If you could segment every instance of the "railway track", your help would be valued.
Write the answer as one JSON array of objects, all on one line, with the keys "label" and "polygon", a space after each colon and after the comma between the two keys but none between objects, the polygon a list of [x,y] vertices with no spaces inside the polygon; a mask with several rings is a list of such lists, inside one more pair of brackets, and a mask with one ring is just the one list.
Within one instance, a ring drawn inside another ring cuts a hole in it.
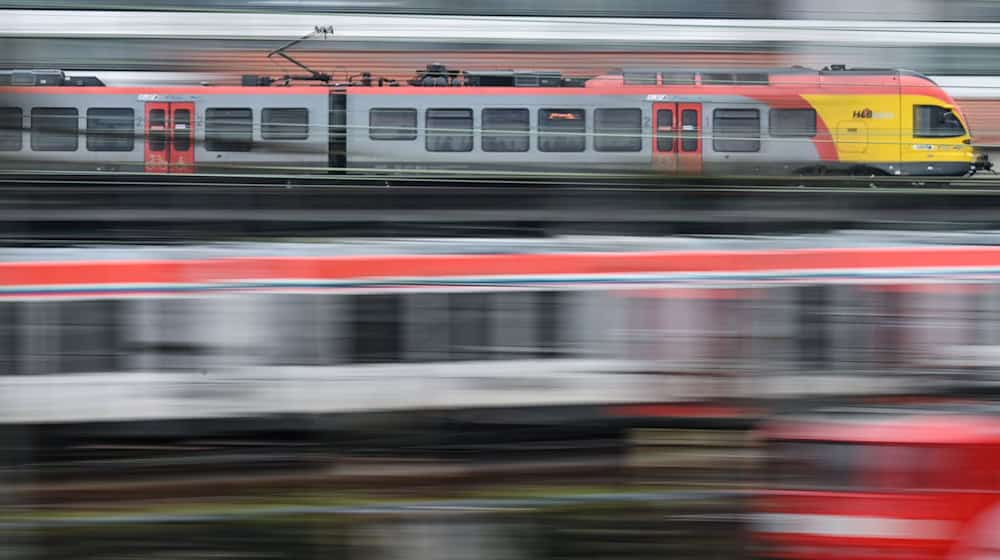
[{"label": "railway track", "polygon": [[708,177],[690,176],[665,177],[660,175],[612,173],[579,173],[443,171],[423,172],[412,170],[383,170],[352,173],[301,173],[292,168],[252,168],[236,167],[234,173],[152,174],[137,172],[74,172],[0,171],[0,189],[33,187],[40,188],[134,189],[174,187],[207,188],[248,187],[345,189],[384,188],[414,188],[446,190],[521,188],[526,189],[542,187],[575,190],[612,190],[617,191],[648,190],[672,192],[694,189],[722,192],[767,192],[804,191],[821,193],[894,192],[906,194],[975,193],[993,192],[1000,195],[1000,174],[984,174],[961,178],[866,176],[847,177],[751,176]]}]

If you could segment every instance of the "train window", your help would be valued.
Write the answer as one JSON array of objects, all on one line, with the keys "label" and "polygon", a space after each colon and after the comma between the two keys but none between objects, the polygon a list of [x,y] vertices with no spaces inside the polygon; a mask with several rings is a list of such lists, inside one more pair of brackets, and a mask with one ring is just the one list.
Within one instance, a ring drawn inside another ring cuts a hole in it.
[{"label": "train window", "polygon": [[586,132],[585,111],[581,109],[540,109],[538,115],[538,147],[541,152],[583,152],[586,147]]},{"label": "train window", "polygon": [[673,110],[669,109],[661,109],[657,111],[657,150],[661,152],[672,152],[674,149],[674,119]]},{"label": "train window", "polygon": [[173,122],[174,134],[173,140],[174,146],[174,150],[178,152],[185,152],[190,149],[191,141],[191,112],[187,109],[175,109]]},{"label": "train window", "polygon": [[252,110],[247,108],[208,108],[205,114],[205,146],[208,151],[235,152],[251,151],[253,127]]},{"label": "train window", "polygon": [[769,131],[771,136],[778,137],[814,137],[816,133],[816,112],[812,109],[775,109],[770,111],[769,120]]},{"label": "train window", "polygon": [[0,107],[0,151],[17,151],[21,149],[22,143],[23,114],[21,108],[9,107]]},{"label": "train window", "polygon": [[681,111],[681,152],[697,152],[699,148],[699,111],[691,109],[685,109]]},{"label": "train window", "polygon": [[467,152],[473,150],[473,113],[471,109],[428,109],[425,116],[426,138],[426,150],[434,152]]},{"label": "train window", "polygon": [[963,136],[966,132],[961,122],[952,110],[937,106],[918,105],[914,107],[914,137],[952,137]]},{"label": "train window", "polygon": [[369,118],[369,137],[373,140],[414,140],[417,136],[417,111],[413,109],[383,108],[370,109]]},{"label": "train window", "polygon": [[78,148],[79,118],[78,111],[74,108],[36,108],[31,110],[31,150],[36,151],[74,151]]},{"label": "train window", "polygon": [[154,109],[149,112],[149,151],[163,151],[166,147],[167,133],[165,128],[166,124],[166,113],[164,109]]},{"label": "train window", "polygon": [[134,144],[134,110],[129,108],[95,108],[87,110],[87,151],[132,151]]},{"label": "train window", "polygon": [[594,146],[597,151],[612,152],[629,152],[642,151],[642,113],[640,109],[634,108],[616,108],[614,109],[596,109],[594,122],[595,130]]},{"label": "train window", "polygon": [[758,152],[760,148],[760,115],[758,109],[716,109],[713,114],[713,149],[718,152]]},{"label": "train window", "polygon": [[291,140],[307,139],[309,134],[309,125],[308,110],[304,108],[265,108],[262,112],[262,137],[266,139]]},{"label": "train window", "polygon": [[528,109],[483,109],[482,114],[482,150],[488,152],[524,152],[529,150],[530,144],[530,115]]}]

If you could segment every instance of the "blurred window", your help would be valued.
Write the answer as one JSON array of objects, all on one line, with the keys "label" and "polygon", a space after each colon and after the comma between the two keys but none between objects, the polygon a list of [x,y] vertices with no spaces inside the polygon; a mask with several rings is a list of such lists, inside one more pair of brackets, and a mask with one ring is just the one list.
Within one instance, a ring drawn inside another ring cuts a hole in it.
[{"label": "blurred window", "polygon": [[612,152],[629,152],[642,151],[642,113],[640,109],[634,108],[615,108],[613,109],[597,109],[595,113],[595,134],[594,146],[597,151]]},{"label": "blurred window", "polygon": [[718,152],[758,152],[760,148],[760,115],[758,109],[716,109],[713,114],[713,149]]},{"label": "blurred window", "polygon": [[0,306],[0,366],[4,375],[16,375],[21,373],[20,358],[22,347],[22,334],[23,322],[20,317],[21,313],[22,302],[2,302]]},{"label": "blurred window", "polygon": [[74,108],[36,108],[31,110],[31,147],[33,151],[76,151],[78,146],[79,120],[78,111]]},{"label": "blurred window", "polygon": [[812,109],[775,109],[770,111],[770,135],[777,137],[814,137],[816,133],[816,112]]},{"label": "blurred window", "polygon": [[183,298],[137,299],[127,315],[129,325],[121,331],[132,356],[146,368],[165,371],[188,371],[205,366],[207,357],[217,351],[210,339],[198,327],[206,322],[204,318],[213,312],[207,300]]},{"label": "blurred window", "polygon": [[482,150],[488,152],[525,152],[529,150],[530,144],[530,115],[528,109],[518,109],[483,109],[482,114]]},{"label": "blurred window", "polygon": [[335,355],[339,354],[338,340],[340,323],[331,321],[341,296],[322,296],[314,294],[275,294],[264,300],[269,302],[268,320],[273,332],[267,339],[267,347],[268,363],[276,365],[325,365],[331,363]]},{"label": "blurred window", "polygon": [[543,291],[538,293],[537,312],[538,329],[537,344],[537,358],[554,358],[561,357],[565,352],[562,336],[563,316],[566,305],[567,292]]},{"label": "blurred window", "polygon": [[247,108],[208,108],[205,115],[205,129],[206,149],[210,151],[233,152],[246,152],[251,150],[253,137],[253,125],[252,110]]},{"label": "blurred window", "polygon": [[774,441],[770,443],[768,474],[778,486],[815,490],[896,492],[901,491],[920,491],[963,488],[989,489],[993,474],[991,467],[985,465],[981,472],[963,467],[963,449],[946,446],[921,445],[917,446],[890,443],[869,443],[814,441]]},{"label": "blurred window", "polygon": [[779,486],[809,489],[845,490],[859,490],[863,481],[866,447],[852,443],[832,442],[785,442],[772,442],[769,457],[771,463],[768,468],[768,472]]},{"label": "blurred window", "polygon": [[407,295],[404,300],[405,331],[403,335],[406,347],[405,361],[520,360],[560,357],[566,350],[562,347],[564,319],[564,293],[553,291],[511,291],[498,293],[432,293]]},{"label": "blurred window", "polygon": [[489,359],[492,349],[492,319],[494,315],[493,299],[495,294],[485,293],[459,293],[450,295],[450,356],[452,360],[476,360]]},{"label": "blurred window", "polygon": [[795,288],[797,295],[797,325],[796,329],[800,362],[807,370],[817,372],[823,371],[830,366],[830,357],[832,344],[829,319],[831,314],[835,309],[830,286],[826,285],[814,285]]},{"label": "blurred window", "polygon": [[914,109],[914,137],[956,137],[965,135],[965,129],[956,115],[950,110],[938,106],[916,105]]},{"label": "blurred window", "polygon": [[425,138],[427,150],[433,152],[467,152],[473,150],[473,113],[471,109],[427,109],[425,117],[425,123],[426,131]]},{"label": "blurred window", "polygon": [[118,371],[121,342],[121,312],[122,302],[115,300],[93,300],[60,302],[59,323],[59,356],[60,360],[59,370],[66,373]]},{"label": "blurred window", "polygon": [[80,300],[76,301],[37,301],[27,302],[17,307],[15,316],[2,318],[16,321],[19,330],[7,342],[19,348],[17,363],[19,372],[32,375],[51,374],[120,371],[122,362],[121,326],[123,301],[118,300]]},{"label": "blurred window", "polygon": [[373,294],[356,296],[353,301],[352,310],[352,325],[353,341],[351,349],[351,361],[362,363],[387,362],[401,362],[403,345],[402,304],[400,294]]},{"label": "blurred window", "polygon": [[369,118],[369,137],[373,140],[414,140],[417,136],[417,111],[412,109],[382,108],[370,109]]},{"label": "blurred window", "polygon": [[309,119],[308,110],[304,108],[265,108],[262,112],[262,135],[263,139],[296,140],[307,139],[309,135]]},{"label": "blurred window", "polygon": [[672,152],[674,149],[674,140],[675,136],[674,127],[674,119],[673,110],[669,109],[661,109],[657,111],[657,150],[661,152]]},{"label": "blurred window", "polygon": [[23,111],[19,108],[13,107],[0,107],[0,151],[17,151],[21,149],[22,143]]},{"label": "blurred window", "polygon": [[538,115],[538,127],[539,131],[538,144],[539,150],[545,152],[583,152],[586,148],[586,130],[585,111],[581,109],[540,109]]},{"label": "blurred window", "polygon": [[87,151],[132,151],[134,144],[134,110],[129,108],[95,108],[87,110]]}]

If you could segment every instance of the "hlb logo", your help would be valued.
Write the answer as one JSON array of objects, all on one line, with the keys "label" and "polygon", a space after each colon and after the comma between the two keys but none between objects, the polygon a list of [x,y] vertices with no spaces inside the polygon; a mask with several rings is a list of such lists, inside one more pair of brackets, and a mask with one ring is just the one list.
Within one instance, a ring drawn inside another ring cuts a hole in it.
[{"label": "hlb logo", "polygon": [[869,119],[873,118],[873,112],[870,108],[866,108],[862,110],[855,110],[853,113],[853,118],[858,119]]}]

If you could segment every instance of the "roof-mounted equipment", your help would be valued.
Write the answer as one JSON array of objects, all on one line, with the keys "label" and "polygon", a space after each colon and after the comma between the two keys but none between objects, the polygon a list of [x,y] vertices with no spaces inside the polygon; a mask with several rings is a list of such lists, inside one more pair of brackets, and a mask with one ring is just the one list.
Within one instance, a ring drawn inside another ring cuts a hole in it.
[{"label": "roof-mounted equipment", "polygon": [[465,82],[467,86],[490,87],[584,87],[587,78],[571,78],[563,77],[561,72],[555,71],[523,70],[502,70],[498,71],[464,71]]},{"label": "roof-mounted equipment", "polygon": [[[290,48],[302,42],[321,34],[324,40],[329,36],[333,35],[334,31],[332,26],[316,26],[313,31],[268,53],[267,58],[278,56],[308,72],[308,75],[284,75],[281,79],[287,83],[294,80],[315,81],[329,83],[332,77],[328,74],[314,70],[285,52]],[[243,85],[270,85],[275,80],[269,77],[243,76]],[[257,82],[253,84],[249,84],[250,81]]]},{"label": "roof-mounted equipment", "polygon": [[101,87],[106,85],[97,76],[67,76],[64,71],[55,69],[14,70],[0,70],[0,86],[29,86],[52,87],[66,86],[89,87]]},{"label": "roof-mounted equipment", "polygon": [[410,85],[427,87],[444,86],[456,86],[463,85],[461,71],[448,69],[445,64],[436,63],[432,63],[427,65],[425,70],[418,70],[415,77],[408,81]]}]

